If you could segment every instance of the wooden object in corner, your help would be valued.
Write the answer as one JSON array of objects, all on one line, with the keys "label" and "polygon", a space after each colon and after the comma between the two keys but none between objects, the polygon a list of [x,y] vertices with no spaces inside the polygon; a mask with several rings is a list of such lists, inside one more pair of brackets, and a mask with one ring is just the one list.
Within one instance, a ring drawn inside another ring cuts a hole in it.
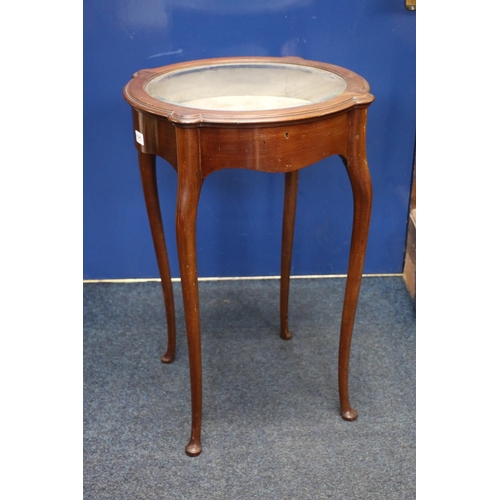
[{"label": "wooden object in corner", "polygon": [[406,284],[408,290],[412,298],[415,299],[416,295],[416,179],[415,168],[414,171],[413,182],[408,225],[407,240],[405,256],[405,261],[403,273],[403,278]]}]

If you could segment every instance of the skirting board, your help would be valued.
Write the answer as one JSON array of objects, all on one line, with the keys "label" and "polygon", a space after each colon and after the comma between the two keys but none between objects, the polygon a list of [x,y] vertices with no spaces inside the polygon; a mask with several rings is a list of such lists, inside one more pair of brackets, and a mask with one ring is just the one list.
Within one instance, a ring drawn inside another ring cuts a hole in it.
[{"label": "skirting board", "polygon": [[[129,279],[105,279],[83,280],[83,284],[90,283],[129,283],[152,282],[160,282],[161,278],[131,278]],[[248,277],[199,277],[198,281],[220,281],[243,280],[265,280],[280,279],[280,276],[252,276]],[[347,274],[337,274],[335,275],[303,275],[291,276],[291,279],[321,279],[346,278]],[[363,278],[378,277],[401,277],[402,273],[397,273],[393,274],[363,274]],[[180,278],[172,278],[172,282],[180,282]]]}]

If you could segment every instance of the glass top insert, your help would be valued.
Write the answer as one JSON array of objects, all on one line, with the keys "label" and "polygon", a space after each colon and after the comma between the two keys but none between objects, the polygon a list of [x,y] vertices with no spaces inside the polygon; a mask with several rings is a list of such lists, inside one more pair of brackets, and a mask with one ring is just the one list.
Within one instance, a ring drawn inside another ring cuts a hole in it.
[{"label": "glass top insert", "polygon": [[301,65],[278,63],[229,63],[200,66],[158,75],[147,84],[145,90],[153,98],[176,105],[198,109],[243,111],[281,109],[321,102],[341,94],[347,87],[346,81],[339,75],[325,70]]}]

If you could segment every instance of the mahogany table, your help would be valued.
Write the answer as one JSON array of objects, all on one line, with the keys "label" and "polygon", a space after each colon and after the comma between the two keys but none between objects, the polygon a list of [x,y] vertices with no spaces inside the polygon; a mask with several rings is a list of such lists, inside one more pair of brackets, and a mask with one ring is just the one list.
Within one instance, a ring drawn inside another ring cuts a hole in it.
[{"label": "mahogany table", "polygon": [[227,168],[240,168],[285,174],[280,294],[280,335],[285,340],[292,338],[288,326],[288,303],[291,260],[299,170],[332,155],[339,155],[345,165],[353,192],[354,211],[352,236],[341,325],[338,369],[339,391],[342,418],[349,421],[356,419],[358,413],[350,405],[348,391],[348,373],[351,339],[360,287],[370,220],[372,191],[365,144],[367,108],[374,99],[365,80],[351,71],[334,65],[291,57],[236,57],[185,62],[137,72],[124,89],[124,97],[132,107],[135,139],[145,200],[161,279],[167,318],[168,348],[161,361],[171,363],[175,355],[175,323],[172,284],[156,183],[156,155],[164,158],[178,173],[176,216],[176,231],[189,354],[192,413],[192,433],[185,452],[193,457],[201,453],[202,387],[202,366],[196,244],[196,220],[198,199],[204,179],[213,172]]}]

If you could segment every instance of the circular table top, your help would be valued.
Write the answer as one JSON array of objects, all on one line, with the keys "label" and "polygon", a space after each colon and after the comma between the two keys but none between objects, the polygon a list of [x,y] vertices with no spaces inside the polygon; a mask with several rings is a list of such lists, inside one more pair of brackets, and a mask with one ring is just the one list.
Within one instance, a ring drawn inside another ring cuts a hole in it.
[{"label": "circular table top", "polygon": [[124,89],[124,96],[131,106],[142,111],[161,116],[179,124],[231,124],[280,123],[313,118],[339,112],[360,104],[369,104],[374,98],[369,92],[369,86],[365,79],[349,70],[330,64],[306,60],[295,57],[282,58],[266,57],[235,57],[192,61],[138,71]]}]

